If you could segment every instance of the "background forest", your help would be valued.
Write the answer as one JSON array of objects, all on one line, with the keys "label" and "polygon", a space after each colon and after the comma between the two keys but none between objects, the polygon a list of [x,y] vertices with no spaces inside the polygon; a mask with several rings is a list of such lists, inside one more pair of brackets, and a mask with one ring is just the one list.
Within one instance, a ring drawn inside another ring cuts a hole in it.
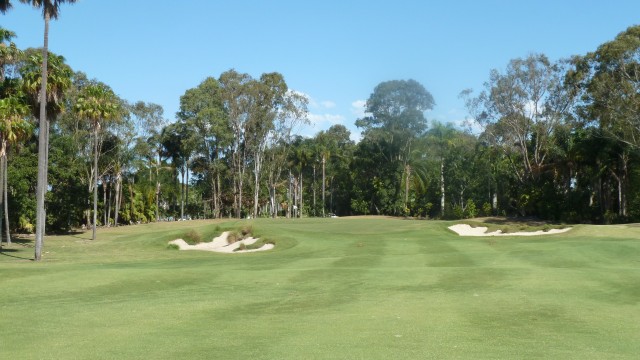
[{"label": "background forest", "polygon": [[[179,113],[165,115],[160,105],[122,100],[109,86],[65,64],[65,57],[49,52],[46,107],[49,124],[48,187],[45,195],[47,231],[60,232],[83,226],[124,224],[195,218],[293,217],[372,214],[450,219],[492,215],[534,217],[563,222],[612,223],[640,220],[640,171],[638,167],[640,140],[640,26],[633,26],[588,54],[553,62],[541,53],[511,60],[502,70],[492,70],[482,90],[462,90],[469,114],[468,129],[435,122],[424,117],[437,102],[423,85],[413,80],[384,81],[374,88],[366,104],[366,115],[355,123],[364,132],[356,144],[347,128],[338,124],[309,138],[296,135],[296,128],[307,121],[307,98],[287,87],[283,74],[266,72],[258,78],[233,70],[206,78],[182,95]],[[0,27],[0,170],[2,224],[5,232],[35,232],[40,97],[42,49],[18,49],[11,41],[16,34]]]}]

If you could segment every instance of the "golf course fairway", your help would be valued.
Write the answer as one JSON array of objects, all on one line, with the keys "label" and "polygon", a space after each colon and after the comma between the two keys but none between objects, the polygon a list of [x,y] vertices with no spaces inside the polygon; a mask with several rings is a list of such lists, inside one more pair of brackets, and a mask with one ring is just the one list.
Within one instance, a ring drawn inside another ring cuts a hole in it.
[{"label": "golf course fairway", "polygon": [[[26,238],[3,248],[0,259],[0,359],[531,359],[637,359],[640,353],[640,228],[636,225],[576,226],[566,233],[526,237],[462,237],[446,228],[456,222],[371,218],[274,219],[174,222],[99,229],[97,241],[90,240],[90,232],[46,237],[42,262],[33,262],[33,238]],[[225,231],[250,226],[256,237],[268,238],[276,244],[273,250],[239,254],[176,250],[167,243],[195,230],[205,242]]]}]

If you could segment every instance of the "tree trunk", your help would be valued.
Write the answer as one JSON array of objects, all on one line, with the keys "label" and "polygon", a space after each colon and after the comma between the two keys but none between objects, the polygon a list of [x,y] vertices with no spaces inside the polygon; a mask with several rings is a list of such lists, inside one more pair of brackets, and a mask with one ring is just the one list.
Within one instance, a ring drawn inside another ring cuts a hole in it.
[{"label": "tree trunk", "polygon": [[302,214],[303,208],[303,204],[304,206],[303,199],[303,174],[301,170],[300,174],[299,201],[299,217],[302,218],[303,212]]},{"label": "tree trunk", "polygon": [[185,205],[187,209],[188,212],[189,210],[188,206],[189,204],[189,162],[188,159],[185,166],[186,178],[186,183],[184,184],[185,188]]},{"label": "tree trunk", "polygon": [[212,198],[211,209],[211,214],[212,218],[216,219],[217,208],[217,204],[216,200],[217,198],[216,175],[213,169],[213,165],[210,165],[211,173]]},{"label": "tree trunk", "polygon": [[[4,191],[3,191],[1,192],[0,193],[0,233],[1,234],[2,228],[4,216],[4,206],[5,200]],[[4,176],[5,174],[3,170],[4,168],[4,164],[6,160],[4,155],[4,151],[0,150],[0,183],[1,185],[4,181]],[[0,250],[2,247],[2,240],[1,235],[0,235]],[[8,245],[10,241],[8,237],[7,240],[7,245]],[[3,141],[2,143],[4,144],[7,142]]]},{"label": "tree trunk", "polygon": [[181,174],[180,193],[181,198],[180,201],[181,206],[181,210],[180,215],[181,213],[180,219],[183,220],[184,218],[184,200],[185,190],[184,183],[185,177],[184,168]]},{"label": "tree trunk", "polygon": [[221,203],[221,187],[220,174],[218,171],[216,176],[217,178],[216,184],[217,188],[217,194],[215,206],[217,218],[221,218],[222,214]]},{"label": "tree trunk", "polygon": [[242,203],[243,183],[243,173],[241,173],[240,176],[240,178],[238,186],[239,186],[238,193],[238,201],[237,218],[241,218],[242,217],[242,213],[241,211],[242,207]]},{"label": "tree trunk", "polygon": [[441,216],[444,217],[445,215],[445,187],[444,166],[444,159],[441,159],[441,167],[440,171],[441,183],[441,202],[440,200],[441,206]]},{"label": "tree trunk", "polygon": [[497,189],[493,192],[492,205],[493,215],[497,215],[498,209],[498,204]]},{"label": "tree trunk", "polygon": [[291,204],[293,195],[292,192],[292,185],[291,176],[291,172],[289,169],[288,184],[288,190],[287,209],[287,218],[291,218],[291,212],[292,208]]},{"label": "tree trunk", "polygon": [[253,218],[257,218],[258,211],[259,193],[259,174],[260,168],[261,166],[260,161],[261,160],[256,157],[254,164],[254,201]]},{"label": "tree trunk", "polygon": [[115,204],[113,204],[113,200],[114,194],[113,195],[114,189],[113,178],[110,179],[109,186],[108,203],[106,208],[107,210],[107,221],[108,221],[107,225],[111,227],[112,212],[112,208],[115,209]]},{"label": "tree trunk", "polygon": [[155,194],[156,196],[155,200],[156,206],[156,221],[160,220],[159,219],[159,196],[161,189],[160,181],[159,176],[159,168],[161,164],[161,156],[159,150],[157,154],[158,158],[158,161],[156,167],[156,190]]},{"label": "tree trunk", "polygon": [[155,199],[156,210],[155,212],[156,222],[159,221],[159,196],[161,189],[161,185],[159,181],[157,180],[156,180]]},{"label": "tree trunk", "polygon": [[313,199],[313,215],[316,216],[317,216],[316,202],[316,167],[314,163],[313,168],[313,183],[312,187]]},{"label": "tree trunk", "polygon": [[409,188],[411,171],[411,167],[407,164],[406,166],[405,164],[405,177],[406,175],[405,182],[405,196],[404,207],[403,211],[405,212],[405,215],[407,215],[408,203]]},{"label": "tree trunk", "polygon": [[325,169],[326,159],[324,153],[322,156],[322,217],[325,217],[325,186],[326,182],[325,173]]},{"label": "tree trunk", "polygon": [[104,176],[102,180],[103,184],[103,204],[104,208],[103,219],[103,226],[107,226],[109,225],[108,218],[109,209],[109,205],[107,201],[107,193],[108,185],[106,181]]},{"label": "tree trunk", "polygon": [[96,240],[97,224],[97,213],[98,191],[98,129],[99,125],[97,121],[94,125],[94,175],[93,204],[93,213],[92,236],[92,240]]},{"label": "tree trunk", "polygon": [[46,114],[46,96],[48,56],[48,42],[49,22],[50,16],[48,11],[44,11],[45,28],[44,31],[44,43],[42,51],[43,55],[42,72],[40,95],[40,106],[39,123],[40,129],[38,139],[38,169],[36,193],[36,227],[34,260],[37,261],[41,260],[41,255],[44,241],[45,223],[45,217],[44,200],[47,183],[46,171],[47,153],[47,138],[46,134],[48,130]]},{"label": "tree trunk", "polygon": [[130,203],[131,201],[130,208],[130,222],[132,225],[135,218],[134,216],[135,214],[135,205],[134,192],[133,187],[131,183],[129,183],[128,190],[129,188],[130,198]]},{"label": "tree trunk", "polygon": [[119,172],[116,177],[115,201],[114,220],[114,226],[118,227],[119,213],[120,207],[121,185],[121,175]]},{"label": "tree trunk", "polygon": [[[4,172],[3,181],[3,189],[4,207],[4,213],[7,245],[11,244],[10,226],[9,221],[8,212],[8,159],[5,152],[4,162],[3,167],[3,174]],[[1,230],[1,225],[0,228]]]}]

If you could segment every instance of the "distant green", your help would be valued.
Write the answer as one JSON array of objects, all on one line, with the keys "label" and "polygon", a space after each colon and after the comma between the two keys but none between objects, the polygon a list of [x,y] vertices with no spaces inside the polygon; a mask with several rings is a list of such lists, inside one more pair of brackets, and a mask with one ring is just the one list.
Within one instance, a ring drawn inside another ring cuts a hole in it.
[{"label": "distant green", "polygon": [[[637,359],[640,353],[640,227],[632,225],[600,226],[577,226],[567,233],[534,237],[460,237],[446,228],[454,222],[369,218],[339,218],[335,219],[288,219],[241,221],[191,221],[99,229],[97,241],[89,241],[90,233],[46,238],[42,263],[33,262],[32,240],[25,240],[3,249],[0,259],[0,359],[534,359]],[[170,249],[166,243],[193,230],[208,240],[223,230],[238,229],[249,224],[257,234],[277,243],[273,251],[245,254],[224,254]]]}]

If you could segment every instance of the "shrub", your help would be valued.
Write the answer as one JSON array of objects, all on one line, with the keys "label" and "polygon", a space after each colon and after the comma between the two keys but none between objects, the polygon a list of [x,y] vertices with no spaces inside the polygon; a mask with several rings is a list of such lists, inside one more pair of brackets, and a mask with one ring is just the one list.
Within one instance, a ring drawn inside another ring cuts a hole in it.
[{"label": "shrub", "polygon": [[230,231],[227,237],[227,243],[230,244],[234,243],[241,239],[241,238],[238,233],[234,231]]},{"label": "shrub", "polygon": [[242,238],[244,238],[252,234],[253,231],[252,226],[248,225],[246,225],[242,227],[240,231],[242,236]]},{"label": "shrub", "polygon": [[198,244],[198,243],[202,242],[200,234],[198,233],[194,230],[191,230],[183,236],[183,240],[189,244],[192,245]]},{"label": "shrub", "polygon": [[487,216],[487,217],[492,215],[492,206],[490,203],[486,202],[482,205],[482,212],[483,216]]},{"label": "shrub", "polygon": [[181,248],[176,244],[169,244],[167,247],[167,249],[172,250],[178,250]]},{"label": "shrub", "polygon": [[20,215],[19,220],[19,230],[30,234],[34,232],[34,230],[35,226],[29,221],[29,219],[22,215]]},{"label": "shrub", "polygon": [[478,210],[474,201],[470,199],[467,201],[467,205],[465,211],[464,209],[465,217],[466,218],[474,218],[478,215]]}]

